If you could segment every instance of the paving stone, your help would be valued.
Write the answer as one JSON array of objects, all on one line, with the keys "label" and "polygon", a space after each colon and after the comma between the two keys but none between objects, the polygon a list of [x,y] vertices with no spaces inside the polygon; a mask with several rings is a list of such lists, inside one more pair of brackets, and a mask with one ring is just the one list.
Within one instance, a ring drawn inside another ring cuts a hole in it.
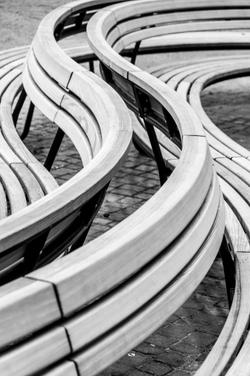
[{"label": "paving stone", "polygon": [[162,332],[162,330],[158,330],[157,333],[153,333],[150,337],[146,339],[146,342],[152,343],[163,348],[168,348],[177,341],[174,337],[170,337],[163,335],[164,333],[163,334],[159,334],[159,331]]},{"label": "paving stone", "polygon": [[129,376],[141,376],[150,375],[152,374],[145,371],[141,371],[136,369],[132,371],[129,373]]},{"label": "paving stone", "polygon": [[165,364],[169,365],[173,368],[176,368],[182,365],[184,361],[184,355],[175,351],[165,351],[157,356],[157,360]]},{"label": "paving stone", "polygon": [[171,370],[170,366],[164,365],[160,362],[156,361],[152,361],[144,364],[139,369],[153,375],[158,376],[168,375]]},{"label": "paving stone", "polygon": [[170,345],[170,349],[173,349],[175,351],[180,352],[187,355],[194,354],[199,354],[199,351],[197,351],[197,347],[193,346],[192,344],[187,341],[181,341],[176,343],[171,346]]},{"label": "paving stone", "polygon": [[139,367],[147,361],[150,360],[150,357],[146,357],[144,354],[140,354],[137,350],[131,350],[128,354],[124,356],[120,359],[120,363],[129,367]]},{"label": "paving stone", "polygon": [[180,370],[175,370],[168,375],[170,376],[188,376],[192,373],[186,371]]},{"label": "paving stone", "polygon": [[164,350],[163,351],[162,347],[156,346],[155,344],[144,341],[144,342],[137,346],[137,351],[141,353],[151,355],[155,355],[162,354]]},{"label": "paving stone", "polygon": [[173,338],[177,341],[182,338],[186,337],[191,331],[193,329],[192,324],[190,325],[182,320],[177,320],[179,321],[175,321],[174,325],[162,326],[160,330],[161,333],[165,336],[169,338]]}]

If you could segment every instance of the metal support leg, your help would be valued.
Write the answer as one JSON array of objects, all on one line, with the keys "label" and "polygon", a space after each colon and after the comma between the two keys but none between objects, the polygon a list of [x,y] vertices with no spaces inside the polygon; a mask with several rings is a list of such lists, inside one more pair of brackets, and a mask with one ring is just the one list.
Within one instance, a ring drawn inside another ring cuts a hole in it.
[{"label": "metal support leg", "polygon": [[26,274],[34,270],[39,259],[40,253],[43,248],[45,243],[48,236],[49,231],[45,231],[44,233],[40,235],[28,244],[24,257],[24,273]]},{"label": "metal support leg", "polygon": [[16,125],[18,118],[19,115],[23,105],[26,98],[26,93],[24,89],[23,88],[20,94],[14,110],[12,116],[13,116],[13,120],[15,126]]},{"label": "metal support leg", "polygon": [[85,229],[71,246],[70,251],[71,252],[83,245],[84,242],[87,236],[93,221],[102,204],[109,184],[107,184],[104,188],[93,197],[84,209],[82,213],[82,219],[83,225]]},{"label": "metal support leg", "polygon": [[135,63],[140,46],[141,42],[142,41],[137,41],[135,44],[135,45],[131,58],[131,63],[134,64],[135,64]]},{"label": "metal support leg", "polygon": [[232,303],[235,287],[235,267],[234,262],[231,256],[230,251],[229,245],[226,239],[225,234],[220,248],[220,253],[222,260],[224,270],[226,286],[228,301],[229,306],[230,308]]},{"label": "metal support leg", "polygon": [[22,140],[25,139],[29,132],[30,127],[34,111],[34,105],[31,101],[30,103],[26,119],[21,137]]},{"label": "metal support leg", "polygon": [[147,131],[152,148],[157,166],[161,185],[163,185],[167,179],[169,175],[168,170],[166,166],[161,152],[160,147],[155,131],[154,126],[145,120],[144,123],[145,123],[145,127]]},{"label": "metal support leg", "polygon": [[53,164],[59,149],[64,136],[64,132],[59,128],[58,129],[54,139],[49,152],[47,156],[46,160],[44,164],[45,168],[50,171],[51,168]]},{"label": "metal support leg", "polygon": [[92,72],[94,72],[94,61],[93,60],[89,60],[89,70]]},{"label": "metal support leg", "polygon": [[151,145],[154,156],[157,166],[160,180],[160,184],[163,185],[167,179],[169,175],[169,170],[166,166],[163,158],[158,140],[155,131],[154,126],[151,121],[148,120],[150,114],[151,106],[150,99],[147,93],[140,91],[140,89],[134,86],[134,92],[136,101],[138,106],[140,117],[143,119],[145,126]]},{"label": "metal support leg", "polygon": [[164,118],[165,116],[166,125],[168,129],[170,138],[180,149],[181,147],[181,138],[177,127],[171,115],[163,108]]}]

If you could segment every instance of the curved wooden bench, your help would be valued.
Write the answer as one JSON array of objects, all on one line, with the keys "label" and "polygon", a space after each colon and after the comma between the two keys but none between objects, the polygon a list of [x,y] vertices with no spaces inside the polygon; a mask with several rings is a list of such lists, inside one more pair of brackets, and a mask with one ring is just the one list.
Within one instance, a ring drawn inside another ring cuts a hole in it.
[{"label": "curved wooden bench", "polygon": [[[14,124],[15,108],[16,98],[20,95],[21,82],[20,77],[22,70],[22,66],[24,59],[24,53],[23,49],[18,49],[14,51],[5,51],[0,56],[0,97],[1,101],[0,108],[1,129],[0,134],[0,142],[1,146],[0,159],[1,170],[0,174],[1,184],[1,216],[2,220],[6,217],[15,213],[40,199],[58,187],[58,185],[52,176],[34,157],[23,144],[18,135]],[[19,260],[23,258],[25,250],[20,247],[16,250],[11,249],[8,253],[6,248],[3,247],[1,242],[1,265],[0,278],[2,283],[9,279],[18,270],[20,265]],[[20,239],[17,233],[15,241],[17,245],[20,241]],[[1,232],[4,230],[1,225]]]},{"label": "curved wooden bench", "polygon": [[[57,115],[57,119],[50,118],[64,128],[72,139],[84,161],[88,166],[73,179],[70,183],[43,202],[35,202],[46,194],[55,190],[58,186],[51,175],[32,155],[26,148],[19,138],[15,128],[15,124],[26,96],[20,80],[24,58],[27,47],[1,52],[0,57],[1,79],[0,83],[1,97],[1,164],[1,217],[11,215],[1,222],[1,283],[16,275],[26,272],[34,267],[50,260],[74,243],[75,247],[80,244],[93,218],[93,214],[101,201],[101,192],[107,185],[112,175],[119,166],[129,145],[129,122],[126,115],[117,120],[116,109],[111,110],[114,102],[120,105],[119,99],[110,99],[111,94],[107,88],[102,88],[103,84],[98,80],[92,78],[94,85],[90,92],[100,91],[102,95],[98,101],[104,110],[109,107],[109,119],[99,117],[93,121],[92,108],[98,102],[85,104],[79,99],[73,98],[67,93],[63,93],[61,100],[67,111],[77,114],[78,118],[74,119],[62,110],[58,111],[53,102],[49,102],[45,94],[37,96],[38,91],[36,84],[41,88],[39,80],[44,79],[46,88],[50,87],[52,91],[62,93],[61,88],[50,81],[38,66],[34,64],[34,57],[31,53],[25,65],[24,78],[25,84],[34,98],[32,103],[47,104],[46,108],[54,110]],[[86,87],[92,85],[91,77],[86,75]],[[48,163],[51,165],[58,149],[54,148],[53,155]],[[71,190],[75,191],[72,197],[68,194]],[[33,77],[29,75],[28,70],[32,71]],[[36,204],[26,208],[29,203]],[[31,251],[35,245],[37,251]],[[33,84],[34,76],[37,82]],[[62,138],[63,132],[58,136]],[[106,144],[108,139],[110,147]],[[81,214],[84,207],[85,213]],[[117,153],[113,145],[117,147]]]},{"label": "curved wooden bench", "polygon": [[[129,133],[129,122],[126,116],[117,119],[114,103],[123,111],[119,100],[113,99],[111,104],[109,91],[100,84],[100,80],[96,80],[86,74],[86,80],[85,87],[91,92],[101,91],[99,102],[85,100],[62,90],[59,84],[55,84],[42,69],[31,50],[25,64],[23,79],[26,89],[32,100],[27,116],[28,121],[30,109],[36,105],[54,122],[61,127],[58,131],[55,139],[45,163],[46,168],[51,167],[64,132],[71,138],[79,153],[86,168],[76,176],[68,186],[58,191],[45,203],[39,203],[19,213],[19,209],[24,209],[28,204],[33,203],[59,186],[48,171],[34,158],[21,141],[15,129],[15,124],[27,94],[22,87],[20,79],[24,58],[27,47],[2,52],[0,56],[1,72],[0,88],[1,92],[1,164],[1,213],[2,217],[16,213],[16,217],[12,215],[1,223],[1,279],[2,283],[16,275],[21,274],[56,257],[71,245],[72,249],[82,243],[95,212],[100,204],[103,193],[112,175],[119,166],[128,147]],[[93,118],[93,108],[96,104],[102,108],[103,112],[109,108],[109,118],[101,117],[94,107],[95,114]],[[48,96],[47,90],[51,91],[52,101]],[[68,194],[72,189],[75,193],[72,197]],[[73,204],[71,199],[78,201]],[[32,251],[34,244],[37,249]],[[110,146],[106,145],[109,139]],[[40,90],[45,87],[45,92]]]},{"label": "curved wooden bench", "polygon": [[[159,126],[165,124],[164,115],[174,120],[172,126],[181,148],[180,157],[172,174],[153,197],[136,212],[107,233],[70,254],[1,288],[0,345],[3,353],[0,359],[0,370],[2,375],[63,374],[95,374],[107,366],[154,330],[183,303],[201,281],[212,263],[220,246],[224,230],[224,207],[216,175],[213,169],[207,143],[199,121],[188,105],[171,90],[148,74],[141,71],[134,77],[137,93],[140,98],[146,96],[160,113]],[[27,59],[24,76],[24,85],[30,98],[60,126],[65,127],[65,113],[75,123],[78,119],[72,108],[82,112],[85,104],[92,112],[92,120],[97,119],[100,131],[105,128],[104,121],[113,119],[119,123],[116,107],[119,108],[119,117],[124,113],[123,122],[128,122],[127,113],[117,96],[106,87],[103,94],[103,84],[67,57],[57,44],[54,37],[59,29],[67,28],[67,18],[73,19],[97,2],[78,3],[60,8],[47,17],[40,26]],[[112,173],[129,145],[129,130],[125,124],[121,135],[117,129],[117,137],[111,145],[111,131],[104,135],[108,141],[83,171],[55,191],[20,212],[24,217],[32,207],[37,227],[51,225],[55,219],[60,220],[67,211],[78,209],[85,192],[88,198],[95,193],[110,172],[110,164],[104,165],[104,157],[108,156],[114,165]],[[12,228],[22,234],[27,231],[31,237],[38,230],[29,223],[23,229],[17,226],[18,212],[3,221],[7,235]],[[97,132],[96,122],[92,133],[85,142],[91,142]],[[140,100],[134,104],[138,111],[142,111]],[[79,124],[78,132],[87,131],[83,124]],[[93,93],[94,100],[90,102],[89,92]],[[186,124],[187,118],[191,126],[191,133]],[[106,100],[110,106],[106,114]],[[100,180],[100,170],[104,172]],[[119,155],[114,147],[119,148]]]},{"label": "curved wooden bench", "polygon": [[[247,274],[248,266],[250,244],[249,235],[250,224],[249,219],[249,214],[250,198],[249,193],[250,177],[249,173],[250,169],[249,159],[248,161],[249,152],[232,141],[228,141],[228,137],[224,135],[219,131],[213,132],[215,126],[207,116],[202,108],[200,100],[200,94],[203,88],[207,85],[222,79],[243,74],[249,72],[249,64],[246,59],[241,61],[232,57],[229,61],[221,60],[220,64],[210,61],[198,67],[193,66],[193,72],[187,68],[187,74],[180,82],[176,75],[176,90],[186,97],[199,116],[208,132],[208,138],[217,171],[223,180],[222,185],[224,195],[235,213],[237,214],[238,220],[233,220],[232,215],[229,215],[229,235],[235,239],[230,241],[235,251],[235,258],[236,266],[239,270],[238,282],[239,286],[236,286],[236,292],[232,309],[225,328],[212,352],[199,370],[198,375],[210,374],[220,374],[228,365],[230,358],[235,356],[241,343],[243,343],[242,349],[227,374],[244,374],[246,365],[241,354],[248,348],[247,341],[244,341],[244,336],[247,331],[249,318],[248,295],[249,279]],[[228,331],[228,321],[231,324]],[[231,319],[236,316],[237,320]],[[238,223],[239,219],[242,224]],[[225,346],[227,350],[225,353]]]},{"label": "curved wooden bench", "polygon": [[[146,124],[150,117],[158,120],[160,109],[147,98],[143,98],[144,111],[135,111],[132,92],[136,90],[131,83],[136,84],[141,83],[138,78],[144,79],[144,92],[150,77],[139,72],[139,68],[124,60],[117,54],[133,43],[139,46],[144,40],[151,43],[153,53],[165,47],[165,51],[179,49],[184,35],[184,49],[188,50],[190,42],[190,49],[226,48],[229,50],[249,47],[248,36],[249,3],[245,1],[229,1],[225,7],[225,2],[219,1],[206,2],[200,1],[183,2],[139,1],[132,4],[126,4],[106,9],[93,18],[88,26],[90,42],[101,61],[103,76],[123,97],[132,110],[136,112],[140,120],[144,119],[144,128],[136,124],[136,140],[146,152],[151,148],[145,132]],[[244,374],[247,364],[248,339],[244,341],[247,333],[250,311],[248,302],[249,272],[249,233],[249,152],[232,141],[216,128],[206,116],[201,106],[199,95],[201,90],[207,85],[229,77],[245,74],[249,72],[249,64],[244,56],[239,58],[204,59],[204,62],[191,62],[188,66],[186,61],[163,65],[159,67],[152,67],[151,71],[167,83],[191,103],[205,126],[217,170],[220,176],[224,195],[228,203],[227,210],[227,227],[226,236],[234,252],[234,258],[237,275],[234,299],[226,324],[217,342],[198,374],[220,375],[229,368],[228,374]],[[168,163],[176,165],[180,153],[174,144],[176,133],[171,128],[168,133],[169,140],[157,133],[163,156]],[[172,123],[170,118],[170,128]],[[155,125],[159,126],[155,120]]]}]

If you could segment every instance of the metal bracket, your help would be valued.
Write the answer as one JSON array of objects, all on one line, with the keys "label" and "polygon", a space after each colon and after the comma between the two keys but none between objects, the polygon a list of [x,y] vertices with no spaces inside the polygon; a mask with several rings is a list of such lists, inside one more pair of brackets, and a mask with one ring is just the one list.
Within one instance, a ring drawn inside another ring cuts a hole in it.
[{"label": "metal bracket", "polygon": [[222,260],[225,278],[226,287],[228,300],[229,308],[230,308],[232,303],[235,287],[235,266],[234,261],[232,258],[230,250],[230,245],[227,240],[225,235],[224,235],[220,249],[220,253]]},{"label": "metal bracket", "polygon": [[15,126],[17,123],[18,118],[23,105],[27,95],[23,87],[22,89],[17,102],[14,110],[12,116],[13,116],[13,120]]},{"label": "metal bracket", "polygon": [[31,101],[30,103],[27,115],[24,126],[21,136],[22,141],[24,139],[25,139],[29,132],[32,119],[34,111],[34,105]]},{"label": "metal bracket", "polygon": [[60,129],[62,128],[58,128],[57,132],[55,136],[52,144],[48,154],[45,163],[44,161],[44,166],[49,172],[51,168],[57,155],[59,149],[64,136],[64,132]]},{"label": "metal bracket", "polygon": [[160,184],[163,185],[167,179],[169,175],[169,170],[166,166],[160,147],[154,127],[153,123],[149,120],[148,116],[150,111],[150,102],[149,98],[147,94],[141,91],[136,87],[134,87],[134,91],[140,115],[144,122],[145,126],[150,142],[159,173]]}]

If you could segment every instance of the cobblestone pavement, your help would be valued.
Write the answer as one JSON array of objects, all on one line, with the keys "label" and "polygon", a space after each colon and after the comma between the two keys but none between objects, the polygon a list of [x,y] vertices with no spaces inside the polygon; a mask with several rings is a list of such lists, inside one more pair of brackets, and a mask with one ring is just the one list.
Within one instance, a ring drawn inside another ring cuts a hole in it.
[{"label": "cobblestone pavement", "polygon": [[[155,332],[142,343],[102,373],[101,376],[133,376],[154,375],[185,376],[194,374],[216,339],[222,327],[228,312],[221,260],[217,259],[202,283],[188,301]],[[141,155],[132,147],[127,159],[110,184],[105,200],[95,220],[87,239],[89,241],[109,229],[135,210],[159,188],[159,183],[154,162],[150,159]],[[68,1],[66,0],[41,1],[33,0],[1,0],[0,5],[0,23],[1,27],[0,40],[1,49],[29,43],[41,18],[53,8]],[[217,85],[215,89],[209,89],[204,98],[204,103],[210,116],[227,132],[235,137],[238,141],[250,149],[250,128],[247,119],[249,119],[249,93],[246,87],[240,88],[236,95],[232,90],[228,94],[223,86]],[[51,123],[46,120],[37,110],[31,131],[25,142],[39,160],[43,161],[53,138],[55,131]],[[62,184],[80,169],[81,165],[78,154],[66,137],[53,167],[52,171],[58,182]],[[226,88],[233,88],[230,83]]]}]

